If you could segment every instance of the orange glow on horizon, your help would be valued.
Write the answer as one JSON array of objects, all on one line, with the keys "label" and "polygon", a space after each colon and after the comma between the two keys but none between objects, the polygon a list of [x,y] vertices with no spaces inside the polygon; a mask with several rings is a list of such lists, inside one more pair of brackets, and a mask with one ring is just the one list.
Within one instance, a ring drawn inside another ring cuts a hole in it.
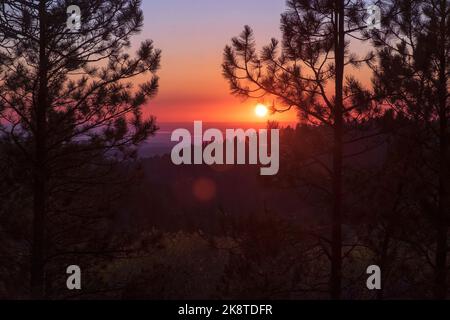
[{"label": "orange glow on horizon", "polygon": [[[279,26],[279,16],[286,8],[284,1],[258,1],[259,6],[252,5],[256,1],[243,2],[240,10],[224,2],[200,0],[193,5],[189,2],[175,1],[179,5],[183,6],[183,10],[173,12],[174,2],[168,1],[157,2],[143,1],[144,15],[149,18],[145,22],[143,32],[134,38],[130,54],[137,50],[139,42],[146,39],[152,39],[156,48],[162,49],[161,69],[157,72],[160,79],[158,95],[143,108],[144,116],[155,115],[158,122],[191,122],[198,119],[207,122],[256,122],[261,123],[271,121],[294,123],[299,122],[295,108],[287,112],[273,114],[269,111],[264,117],[255,116],[255,107],[257,100],[244,100],[231,94],[229,84],[222,74],[223,50],[225,45],[230,44],[231,38],[241,33],[243,25],[251,25],[255,31],[255,38],[258,48],[265,46],[272,38],[283,39]],[[355,70],[345,69],[370,89],[371,73],[366,66]],[[358,52],[358,56],[363,56],[371,49],[368,44],[350,43],[352,52]],[[144,75],[131,80],[136,85],[150,79]],[[330,87],[326,89],[329,99],[333,94],[334,88]],[[204,8],[208,8],[209,15],[202,14]],[[165,17],[177,15],[176,19],[169,19]]]}]

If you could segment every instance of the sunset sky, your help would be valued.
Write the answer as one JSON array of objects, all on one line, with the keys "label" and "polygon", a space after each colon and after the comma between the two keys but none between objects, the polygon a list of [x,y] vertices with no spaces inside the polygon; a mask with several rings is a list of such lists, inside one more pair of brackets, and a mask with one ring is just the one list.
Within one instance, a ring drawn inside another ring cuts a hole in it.
[{"label": "sunset sky", "polygon": [[[138,41],[149,38],[154,40],[155,46],[163,51],[159,94],[146,110],[157,117],[159,122],[172,122],[200,120],[213,122],[232,121],[250,122],[268,120],[255,117],[256,101],[244,101],[230,95],[228,84],[221,74],[222,53],[225,46],[233,36],[239,35],[246,23],[254,28],[258,45],[266,44],[271,38],[280,36],[279,26],[280,14],[285,10],[285,0],[232,0],[222,1],[200,0],[191,1],[183,0],[146,1],[143,4],[145,20],[143,32],[133,40]],[[295,112],[269,118],[284,121],[296,120]]]},{"label": "sunset sky", "polygon": [[[146,107],[145,112],[157,116],[159,122],[181,122],[199,120],[207,122],[264,122],[271,120],[294,122],[296,118],[296,111],[259,118],[254,113],[258,101],[250,100],[245,101],[230,94],[228,83],[223,77],[221,67],[223,50],[233,37],[238,35],[242,32],[244,25],[249,25],[254,29],[257,43],[259,48],[269,43],[270,39],[274,37],[280,39],[280,16],[286,9],[285,0],[230,0],[222,1],[200,0],[176,0],[152,1],[145,0],[143,6],[145,20],[143,32],[134,38],[134,44],[146,39],[154,40],[155,46],[163,51],[162,60],[162,68],[159,72],[160,80],[160,90],[158,96]],[[370,78],[364,69],[351,72],[366,85],[370,85]],[[364,56],[367,46],[353,44],[352,51]]]}]

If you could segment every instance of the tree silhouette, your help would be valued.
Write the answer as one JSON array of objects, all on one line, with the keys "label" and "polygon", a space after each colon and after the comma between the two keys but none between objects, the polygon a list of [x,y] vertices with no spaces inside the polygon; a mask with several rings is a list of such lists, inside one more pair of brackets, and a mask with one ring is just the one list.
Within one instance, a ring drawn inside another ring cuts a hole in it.
[{"label": "tree silhouette", "polygon": [[435,271],[434,292],[435,298],[442,299],[447,296],[448,270],[447,264],[449,216],[449,183],[450,179],[449,168],[449,122],[450,112],[448,78],[450,70],[450,2],[445,0],[418,1],[414,0],[400,1],[380,4],[383,12],[383,30],[373,32],[373,42],[378,51],[379,64],[373,66],[376,76],[373,84],[381,97],[385,97],[382,101],[417,127],[422,129],[403,139],[411,140],[421,152],[420,161],[413,160],[410,164],[422,178],[422,185],[429,186],[421,195],[423,211],[434,227],[436,248],[433,266]]},{"label": "tree silhouette", "polygon": [[[30,280],[33,297],[44,297],[45,268],[48,242],[47,229],[49,215],[59,211],[49,202],[85,183],[91,184],[110,172],[113,162],[131,160],[135,154],[135,146],[157,130],[153,116],[146,120],[142,115],[142,107],[157,91],[158,79],[155,75],[160,63],[160,51],[154,49],[152,41],[143,41],[134,59],[126,51],[130,46],[130,38],[141,30],[143,18],[139,0],[81,1],[76,2],[41,0],[37,1],[2,1],[0,5],[0,70],[1,74],[0,91],[0,111],[5,124],[2,128],[3,135],[8,137],[31,165],[29,169],[32,179],[33,211]],[[74,30],[68,28],[67,8],[74,3],[81,9],[81,29]],[[130,81],[141,74],[146,80],[136,88]],[[69,176],[75,169],[80,176]],[[88,178],[81,173],[88,173]]]},{"label": "tree silhouette", "polygon": [[258,54],[252,29],[247,26],[239,37],[233,38],[231,46],[227,46],[224,53],[223,74],[230,84],[233,94],[254,99],[275,98],[280,106],[273,105],[273,112],[282,112],[296,107],[302,120],[314,126],[324,126],[328,131],[324,149],[332,154],[331,165],[318,157],[313,158],[328,172],[331,181],[331,212],[332,228],[330,257],[331,263],[330,291],[332,298],[338,299],[341,295],[342,267],[343,179],[343,166],[345,138],[353,128],[371,117],[376,110],[372,106],[369,92],[363,88],[357,79],[349,74],[350,70],[373,58],[369,55],[361,59],[349,51],[349,39],[367,39],[361,33],[366,27],[363,23],[367,16],[363,1],[324,0],[320,1],[292,0],[287,2],[288,9],[281,17],[282,45],[275,39]]}]

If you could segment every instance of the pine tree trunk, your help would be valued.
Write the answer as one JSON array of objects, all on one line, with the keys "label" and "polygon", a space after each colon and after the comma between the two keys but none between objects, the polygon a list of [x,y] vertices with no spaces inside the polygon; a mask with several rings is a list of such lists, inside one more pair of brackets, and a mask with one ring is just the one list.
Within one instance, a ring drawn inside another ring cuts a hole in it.
[{"label": "pine tree trunk", "polygon": [[[440,153],[439,188],[438,195],[439,199],[438,208],[438,214],[436,228],[436,239],[437,247],[436,245],[435,278],[435,299],[445,299],[447,294],[447,259],[448,245],[447,241],[448,235],[448,223],[449,219],[448,214],[448,188],[447,184],[448,174],[448,143],[447,132],[448,122],[445,113],[441,113],[440,120]],[[445,99],[444,101],[444,109],[445,107]]]},{"label": "pine tree trunk", "polygon": [[31,278],[30,276],[32,297],[35,299],[42,299],[44,296],[44,269],[45,259],[44,255],[45,241],[45,224],[46,202],[46,116],[48,101],[48,86],[47,81],[48,59],[46,51],[47,42],[46,37],[46,0],[41,0],[39,6],[40,33],[39,72],[38,78],[39,83],[37,103],[35,110],[35,155],[33,171],[33,234],[33,238],[31,251]]},{"label": "pine tree trunk", "polygon": [[448,223],[449,219],[448,214],[448,181],[449,177],[448,168],[448,136],[447,101],[447,81],[446,70],[447,62],[445,46],[447,38],[446,29],[446,0],[441,0],[440,11],[441,11],[440,32],[440,50],[439,97],[439,141],[440,145],[439,158],[439,189],[438,194],[439,198],[436,236],[436,240],[435,283],[435,290],[434,295],[436,299],[445,299],[447,295],[447,257],[448,245],[447,241],[448,233]]},{"label": "pine tree trunk", "polygon": [[344,30],[344,4],[343,0],[336,0],[337,9],[336,20],[337,29],[335,32],[335,58],[336,72],[334,118],[334,135],[333,158],[333,174],[332,178],[333,190],[332,232],[331,272],[330,286],[332,299],[341,299],[342,275],[342,178],[343,156],[343,87],[344,65],[344,41],[345,37]]}]

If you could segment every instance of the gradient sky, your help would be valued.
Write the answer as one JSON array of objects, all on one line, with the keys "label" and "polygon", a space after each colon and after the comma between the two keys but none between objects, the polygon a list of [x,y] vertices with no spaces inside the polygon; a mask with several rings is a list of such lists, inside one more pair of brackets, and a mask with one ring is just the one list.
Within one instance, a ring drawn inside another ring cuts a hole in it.
[{"label": "gradient sky", "polygon": [[[147,106],[145,111],[157,116],[159,122],[174,122],[199,120],[212,122],[233,121],[266,121],[267,119],[258,119],[253,112],[257,101],[245,101],[230,95],[228,84],[221,74],[222,53],[226,44],[230,43],[230,39],[242,31],[244,25],[248,24],[255,30],[258,46],[266,45],[271,38],[280,36],[279,26],[280,14],[285,10],[285,0],[150,0],[144,0],[143,5],[145,19],[143,33],[133,39],[139,41],[150,38],[155,41],[155,46],[163,51],[162,68],[159,72],[160,79],[160,90],[158,96]],[[295,111],[288,114],[278,115],[270,119],[293,121],[296,117]]]},{"label": "gradient sky", "polygon": [[[155,115],[159,122],[181,122],[199,120],[207,122],[264,122],[271,120],[292,122],[296,121],[296,112],[292,111],[263,118],[256,117],[254,111],[257,101],[238,98],[231,95],[227,81],[223,78],[221,67],[224,46],[231,42],[231,38],[240,34],[247,23],[254,29],[256,41],[259,48],[269,43],[270,39],[274,37],[280,39],[280,16],[286,9],[285,0],[144,0],[143,4],[144,18],[144,28],[142,33],[134,38],[135,45],[146,39],[154,39],[155,46],[162,50],[162,68],[158,73],[161,79],[159,95],[145,108],[145,113]],[[370,86],[370,77],[366,67],[350,72],[366,86]],[[351,51],[362,57],[369,47],[358,42],[352,44]]]}]

